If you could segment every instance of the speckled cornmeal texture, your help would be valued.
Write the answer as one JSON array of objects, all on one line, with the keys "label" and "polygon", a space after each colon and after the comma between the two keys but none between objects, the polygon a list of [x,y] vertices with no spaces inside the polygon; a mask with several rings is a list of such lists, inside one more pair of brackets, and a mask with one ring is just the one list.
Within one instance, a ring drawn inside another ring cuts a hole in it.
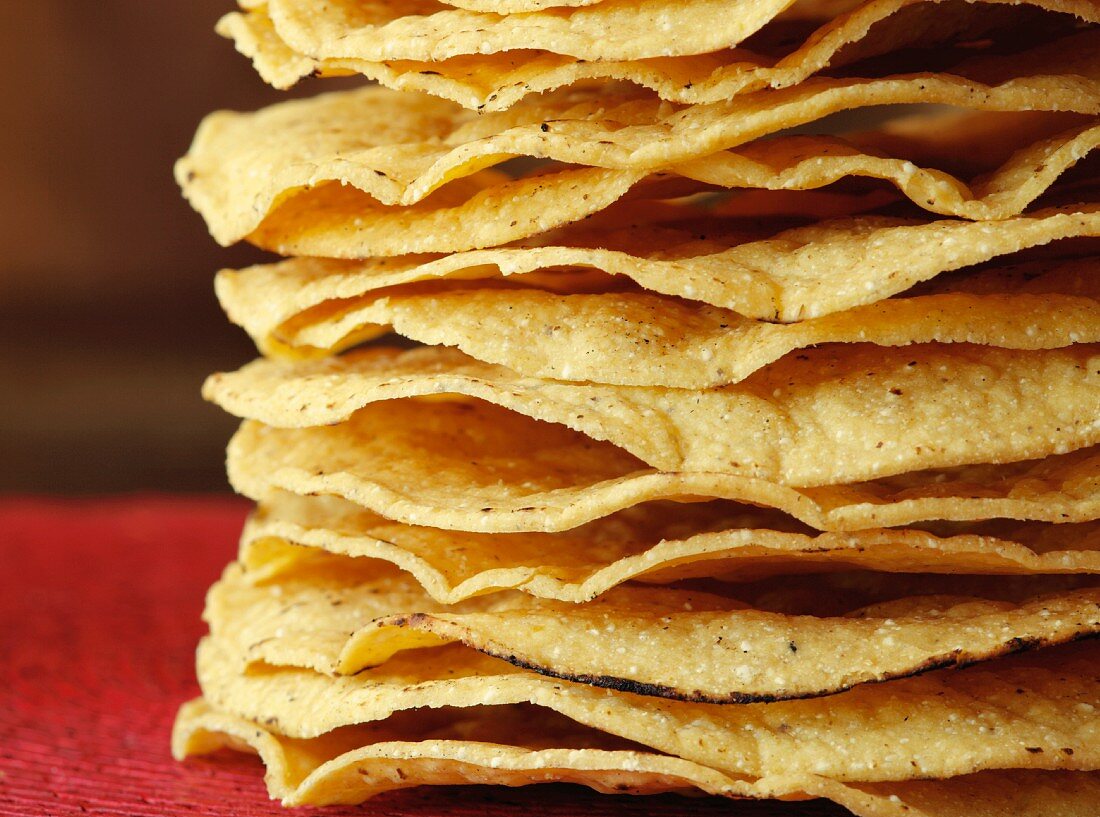
[{"label": "speckled cornmeal texture", "polygon": [[500,532],[565,530],[642,502],[663,499],[729,499],[776,508],[819,530],[849,531],[943,519],[959,521],[1000,518],[1066,523],[1097,519],[1100,505],[1095,485],[1100,471],[1100,452],[1092,448],[1023,462],[925,471],[846,485],[800,488],[732,474],[664,472],[649,468],[631,454],[555,424],[545,424],[487,403],[386,401],[362,408],[350,423],[303,429],[278,429],[248,420],[229,444],[227,466],[234,489],[259,502],[278,492],[340,496],[398,521],[460,531]]},{"label": "speckled cornmeal texture", "polygon": [[[260,754],[270,795],[288,806],[359,803],[383,792],[420,785],[578,783],[608,794],[672,792],[786,801],[826,798],[860,817],[1094,817],[1100,795],[1100,152],[1100,6],[1092,0],[243,0],[217,24],[268,83],[285,88],[308,76],[362,76],[377,84],[205,119],[175,172],[183,192],[222,245],[242,241],[291,257],[217,274],[216,293],[229,318],[253,338],[261,359],[207,379],[203,396],[244,421],[227,448],[230,483],[256,503],[233,560],[208,593],[197,670],[203,696],[181,706],[172,741],[177,758],[228,748]],[[859,111],[858,129],[832,115]]]},{"label": "speckled cornmeal texture", "polygon": [[[817,775],[784,774],[754,781],[669,755],[618,747],[619,741],[603,732],[515,706],[459,711],[417,709],[412,719],[339,729],[314,739],[293,739],[241,717],[217,710],[201,699],[183,706],[172,739],[177,756],[208,753],[224,747],[257,752],[268,767],[267,781],[271,794],[287,805],[358,803],[380,792],[426,783],[520,785],[544,782],[575,782],[606,792],[637,794],[693,790],[732,798],[830,799],[865,817],[910,817],[915,814],[942,817],[999,817],[1020,808],[1049,817],[1091,817],[1100,788],[1100,778],[1094,773],[1027,771],[978,773],[944,780],[860,784],[844,783]],[[521,721],[531,727],[519,735],[512,724]]]},{"label": "speckled cornmeal texture", "polygon": [[[1100,236],[1100,209],[1090,204],[1044,209],[996,222],[922,221],[875,215],[830,218],[813,224],[760,234],[752,225],[716,223],[704,213],[677,205],[658,213],[675,221],[674,225],[642,223],[609,230],[569,229],[547,233],[536,246],[508,246],[479,251],[366,259],[356,262],[317,258],[294,258],[269,267],[255,267],[243,272],[293,288],[291,298],[311,304],[313,297],[343,300],[397,285],[443,279],[491,279],[572,268],[592,269],[629,280],[649,291],[731,309],[744,317],[791,322],[873,303],[940,275],[991,261],[1010,261],[1012,253],[1053,244],[1056,252],[1063,241]],[[217,285],[230,310],[238,281],[226,272]],[[260,308],[270,310],[285,308],[276,296],[267,295]]]},{"label": "speckled cornmeal texture", "polygon": [[540,675],[461,647],[432,651],[436,662],[393,660],[372,672],[335,678],[309,669],[267,665],[242,674],[230,649],[209,638],[200,653],[199,674],[210,702],[258,721],[272,716],[280,733],[296,737],[313,737],[343,726],[383,719],[395,712],[427,706],[486,706],[524,702],[551,709],[581,723],[660,751],[750,779],[786,774],[815,773],[837,780],[875,782],[920,777],[947,777],[1003,767],[1085,770],[1095,767],[1100,722],[1085,715],[1100,702],[1100,688],[1095,677],[1096,642],[1057,647],[956,670],[942,670],[882,684],[865,684],[827,697],[753,704],[702,704],[604,689]]},{"label": "speckled cornmeal texture", "polygon": [[250,581],[262,582],[326,562],[328,553],[388,561],[412,575],[435,601],[450,604],[496,590],[515,588],[540,598],[583,603],[626,581],[666,584],[688,578],[717,577],[739,582],[778,575],[864,569],[895,573],[1019,574],[1100,573],[1100,522],[1058,524],[1004,520],[960,523],[935,532],[916,528],[883,528],[821,534],[776,510],[719,501],[696,503],[646,502],[555,534],[535,531],[487,534],[402,524],[335,496],[303,496],[274,490],[255,512],[242,533],[239,558]]},{"label": "speckled cornmeal texture", "polygon": [[363,267],[344,269],[336,263],[327,272],[302,259],[220,274],[217,289],[226,312],[248,332],[268,357],[293,359],[327,356],[393,331],[425,344],[455,346],[478,360],[501,365],[525,376],[606,384],[703,388],[735,383],[793,351],[823,343],[872,343],[883,346],[960,342],[1008,348],[1039,349],[1100,341],[1100,279],[1095,274],[1091,257],[995,268],[963,279],[947,278],[921,295],[904,295],[794,323],[780,324],[747,318],[736,311],[642,292],[557,293],[519,281],[510,286],[493,281],[425,281],[379,287]]},{"label": "speckled cornmeal texture", "polygon": [[568,426],[594,439],[610,442],[660,470],[742,476],[795,487],[833,485],[928,469],[980,463],[1006,463],[1080,449],[1100,442],[1100,347],[1085,344],[1025,353],[965,344],[878,348],[870,345],[837,344],[786,357],[735,385],[703,390],[568,383],[520,377],[508,369],[476,361],[455,350],[436,348],[411,350],[367,349],[330,359],[289,364],[259,360],[234,373],[214,375],[206,382],[205,394],[233,414],[280,428],[329,427],[354,420],[357,410],[380,401],[436,395],[470,396],[541,420]]},{"label": "speckled cornmeal texture", "polygon": [[[816,616],[796,605],[778,605],[778,610],[756,610],[733,598],[670,588],[619,586],[584,605],[537,599],[522,593],[498,593],[476,597],[449,607],[433,602],[416,582],[384,562],[367,562],[360,571],[339,556],[303,569],[303,580],[290,578],[260,587],[248,584],[240,568],[230,568],[208,597],[206,615],[214,638],[231,643],[248,663],[305,666],[327,674],[348,675],[383,665],[401,652],[459,642],[483,653],[547,675],[663,697],[717,703],[763,701],[826,695],[872,681],[882,681],[937,667],[962,666],[1002,654],[1081,639],[1100,633],[1100,588],[1090,587],[1011,602],[964,596],[886,602],[841,616]],[[683,662],[666,662],[667,654],[683,654]]]},{"label": "speckled cornmeal texture", "polygon": [[[614,106],[591,90],[559,92],[501,113],[478,116],[449,103],[428,99],[390,104],[404,94],[372,87],[277,105],[254,114],[214,113],[205,120],[188,155],[178,162],[175,173],[186,195],[222,244],[244,239],[281,253],[346,257],[456,251],[493,246],[535,235],[603,210],[652,173],[663,172],[722,187],[817,188],[851,175],[889,180],[915,202],[935,213],[986,219],[1016,215],[1095,145],[1098,130],[1085,124],[1020,147],[999,171],[970,187],[936,167],[921,168],[904,156],[881,156],[873,138],[862,137],[863,147],[833,139],[794,137],[745,146],[754,139],[848,108],[922,101],[937,78],[900,77],[869,81],[819,79],[810,84],[677,111],[643,96],[624,93]],[[1077,65],[1058,67],[1065,75],[1006,79],[993,87],[954,77],[932,101],[989,111],[1029,110],[1100,113],[1100,84],[1080,81]],[[484,169],[518,156],[552,160],[557,164],[516,180]],[[1100,53],[1100,38],[1080,46]],[[974,150],[960,133],[958,151]],[[919,140],[905,151],[922,158]],[[1100,56],[1088,70],[1100,78]]]},{"label": "speckled cornmeal texture", "polygon": [[[1007,18],[1000,0],[981,3],[882,0],[853,6],[849,13],[814,21],[806,28],[815,32],[795,48],[750,41],[747,48],[718,51],[703,49],[682,34],[675,40],[662,39],[663,47],[673,42],[680,54],[670,57],[667,48],[632,54],[609,52],[616,44],[604,39],[599,60],[579,60],[564,51],[516,33],[510,47],[497,46],[496,53],[485,53],[489,38],[476,43],[476,57],[458,47],[448,58],[436,52],[429,62],[409,51],[383,58],[371,50],[366,38],[382,32],[368,33],[345,15],[336,25],[367,35],[354,44],[319,41],[320,30],[304,14],[285,11],[295,5],[304,10],[307,2],[271,3],[276,22],[269,8],[257,3],[248,13],[230,13],[219,23],[218,32],[232,39],[265,80],[278,87],[288,87],[309,74],[362,74],[396,90],[426,92],[478,110],[506,110],[525,96],[592,79],[626,80],[653,90],[663,99],[692,104],[713,102],[766,87],[786,87],[800,83],[826,67],[840,66],[916,44],[949,43],[961,30],[994,29]],[[1032,4],[1051,13],[1098,22],[1097,6],[1083,0],[1049,0]],[[508,37],[496,19],[484,14],[481,23],[500,40]],[[423,27],[424,41],[434,35],[442,41],[446,37],[440,31],[429,33],[427,20],[407,20],[404,25]],[[725,45],[737,45],[727,32],[706,31],[725,37]],[[455,27],[469,25],[472,17],[461,15]],[[532,28],[540,19],[527,16],[522,22]],[[685,10],[680,6],[674,16],[685,23]],[[644,47],[637,37],[629,34],[633,48]],[[458,45],[457,38],[446,36],[447,47]],[[409,14],[418,13],[413,3],[406,5]],[[614,5],[606,3],[600,13],[608,13]],[[765,13],[777,6],[759,5]],[[692,5],[687,10],[701,10],[702,4]],[[360,12],[371,5],[358,3]],[[435,21],[447,20],[446,11]]]}]

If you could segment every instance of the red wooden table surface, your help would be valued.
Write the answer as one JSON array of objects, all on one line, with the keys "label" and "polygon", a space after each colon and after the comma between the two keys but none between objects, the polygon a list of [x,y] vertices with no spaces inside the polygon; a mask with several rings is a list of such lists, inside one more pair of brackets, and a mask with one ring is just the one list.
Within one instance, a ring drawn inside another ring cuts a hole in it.
[{"label": "red wooden table surface", "polygon": [[[168,742],[173,713],[180,702],[198,693],[193,676],[193,647],[205,628],[199,619],[204,591],[231,557],[246,505],[236,500],[144,496],[105,500],[0,499],[0,788],[0,815],[67,817],[71,815],[264,815],[289,813],[267,799],[258,759],[232,753],[177,764],[169,755]],[[607,797],[576,787],[560,785],[507,789],[482,787],[426,789],[385,795],[357,808],[298,810],[293,815],[494,815],[525,811],[535,816],[596,815],[800,815],[818,817],[848,813],[827,804],[736,803],[679,797]]]}]

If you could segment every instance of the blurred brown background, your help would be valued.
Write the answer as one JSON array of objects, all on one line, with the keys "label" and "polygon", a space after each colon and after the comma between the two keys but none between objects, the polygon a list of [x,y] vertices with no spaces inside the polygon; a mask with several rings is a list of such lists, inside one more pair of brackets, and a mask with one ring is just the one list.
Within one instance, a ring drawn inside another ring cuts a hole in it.
[{"label": "blurred brown background", "polygon": [[286,97],[262,84],[243,57],[211,30],[216,19],[233,5],[229,0],[106,0],[44,0],[7,5],[0,35],[2,101],[0,212],[5,247],[0,259],[0,491],[226,490],[222,450],[236,423],[202,401],[198,391],[205,373],[239,365],[253,354],[246,336],[223,318],[212,293],[212,275],[219,267],[246,263],[261,256],[248,248],[221,249],[208,237],[200,219],[180,197],[172,178],[172,163],[186,148],[202,114],[217,107],[252,108]]}]

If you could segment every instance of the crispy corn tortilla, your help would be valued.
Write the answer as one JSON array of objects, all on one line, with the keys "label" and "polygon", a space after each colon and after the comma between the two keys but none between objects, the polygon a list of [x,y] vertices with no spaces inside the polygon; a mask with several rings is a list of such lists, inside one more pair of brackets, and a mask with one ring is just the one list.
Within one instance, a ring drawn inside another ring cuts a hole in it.
[{"label": "crispy corn tortilla", "polygon": [[392,208],[381,204],[357,188],[326,183],[304,194],[293,196],[277,207],[247,239],[256,246],[284,255],[306,255],[359,258],[431,252],[447,252],[495,246],[545,233],[602,211],[627,194],[639,176],[612,170],[589,168],[556,173],[551,183],[540,176],[504,181],[493,171],[482,171],[478,178],[496,180],[469,198],[459,200],[449,186],[410,207]]},{"label": "crispy corn tortilla", "polygon": [[[862,817],[998,817],[1017,808],[1039,817],[1090,817],[1100,786],[1095,775],[1087,773],[1025,771],[981,773],[944,781],[918,781],[881,784],[845,784],[815,776],[776,776],[765,782],[733,778],[681,759],[617,747],[614,738],[519,707],[451,715],[445,723],[438,717],[403,720],[404,731],[385,725],[355,727],[310,740],[296,740],[221,711],[198,699],[182,706],[173,733],[173,751],[178,759],[212,752],[223,747],[260,753],[267,768],[268,792],[288,806],[357,803],[382,792],[414,785],[480,784],[515,785],[557,781],[580,783],[602,792],[649,793],[695,788],[707,793],[733,797],[800,799],[806,796],[830,798]],[[524,740],[543,734],[559,741],[557,749],[518,740],[513,723],[532,724]],[[476,741],[439,738],[443,734],[473,735]],[[421,740],[409,740],[411,734],[426,734]]]},{"label": "crispy corn tortilla", "polygon": [[[1031,143],[1023,142],[998,172],[968,184],[933,167],[918,167],[905,156],[883,155],[873,134],[858,138],[859,145],[827,137],[792,136],[746,145],[751,139],[828,114],[828,105],[879,93],[881,83],[893,82],[887,97],[924,81],[902,79],[861,84],[823,78],[804,88],[752,95],[721,105],[745,108],[722,115],[717,105],[692,107],[675,114],[662,103],[589,91],[556,94],[505,112],[478,117],[451,104],[373,87],[282,103],[254,113],[216,112],[205,119],[188,154],[177,163],[176,176],[186,197],[205,219],[214,237],[224,245],[245,238],[275,250],[306,238],[317,241],[340,226],[345,244],[355,234],[366,240],[374,223],[445,230],[449,217],[487,215],[489,205],[501,210],[497,229],[481,228],[464,244],[444,244],[444,236],[401,252],[458,250],[504,243],[580,219],[609,205],[653,172],[662,170],[714,186],[812,190],[852,175],[887,180],[919,206],[942,214],[981,219],[1016,215],[1097,144],[1099,129],[1089,120]],[[589,167],[567,168],[510,181],[486,168],[518,156],[553,159]],[[957,153],[980,150],[959,130]],[[510,204],[510,195],[533,196],[539,207]],[[1056,111],[1061,103],[1034,103],[1023,106]],[[349,252],[308,252],[303,244],[299,254],[342,256]],[[769,102],[776,94],[801,98]],[[633,134],[644,132],[648,141],[633,140]],[[1064,108],[1081,111],[1081,103]]]},{"label": "crispy corn tortilla", "polygon": [[[340,666],[375,665],[399,650],[455,642],[551,676],[656,696],[715,703],[745,703],[831,694],[864,683],[885,681],[940,667],[960,667],[1034,647],[1052,646],[1094,636],[1100,629],[1100,593],[1080,590],[1070,598],[1049,598],[1011,609],[1005,603],[961,600],[925,611],[923,616],[903,619],[861,617],[850,625],[837,619],[800,618],[785,644],[775,638],[788,617],[765,613],[668,615],[669,626],[653,626],[654,609],[635,608],[625,616],[617,610],[619,599],[608,599],[608,610],[581,607],[585,614],[574,620],[591,626],[584,634],[570,630],[561,644],[548,641],[563,616],[575,617],[578,610],[541,610],[533,615],[436,613],[425,617],[392,615],[350,638],[340,657]],[[636,670],[652,646],[660,645],[662,661],[682,648],[701,662],[678,672]],[[722,661],[732,650],[713,646],[737,638],[739,648],[757,656],[750,663]],[[801,674],[782,659],[809,649],[814,670]],[[911,640],[904,658],[891,654],[896,636]],[[622,634],[614,639],[591,638],[591,630],[601,626]],[[724,669],[738,679],[735,684],[717,673]],[[1059,616],[1062,627],[1048,626],[1050,616]],[[1016,628],[1019,635],[1004,639],[1005,628]],[[697,596],[689,596],[684,605],[693,604]],[[645,642],[640,650],[632,637]],[[794,669],[795,679],[782,674]]]},{"label": "crispy corn tortilla", "polygon": [[303,257],[218,275],[217,292],[231,319],[257,335],[327,301],[350,301],[381,290],[425,281],[509,278],[546,270],[595,269],[636,283],[645,289],[729,309],[751,319],[798,321],[878,301],[939,275],[1054,242],[1100,235],[1100,206],[1043,209],[1024,216],[986,223],[941,220],[927,223],[879,216],[831,218],[805,226],[770,232],[736,220],[709,221],[695,208],[669,208],[689,218],[680,224],[646,223],[591,230],[576,225],[545,237],[546,246],[507,247],[437,256],[420,255],[350,261]]},{"label": "crispy corn tortilla", "polygon": [[[618,747],[614,738],[526,709],[475,710],[442,719],[420,713],[403,721],[404,730],[384,724],[350,728],[309,740],[293,739],[212,707],[198,698],[182,706],[173,731],[173,752],[177,759],[214,752],[223,747],[258,753],[267,767],[268,793],[288,806],[359,803],[381,792],[418,785],[492,784],[513,786],[544,782],[577,782],[602,792],[649,793],[690,789],[727,797],[797,799],[808,796],[829,798],[861,817],[999,817],[1014,811],[1040,817],[1090,817],[1100,793],[1100,779],[1091,773],[1026,771],[986,772],[947,780],[847,785],[816,776],[776,776],[765,782],[733,778],[686,760]],[[513,724],[529,725],[520,738]],[[462,735],[466,740],[440,738],[442,734]],[[558,741],[554,749],[542,742]]]},{"label": "crispy corn tortilla", "polygon": [[842,616],[793,615],[749,608],[741,601],[708,593],[652,586],[622,585],[583,605],[540,599],[512,591],[477,597],[448,608],[435,602],[414,579],[386,562],[331,557],[303,572],[262,587],[249,582],[240,565],[231,565],[208,595],[205,615],[214,638],[232,645],[244,662],[307,667],[327,674],[352,675],[369,668],[378,673],[398,654],[457,642],[482,653],[552,677],[651,696],[712,703],[748,703],[830,695],[866,683],[881,682],[944,667],[965,666],[1018,651],[1061,644],[1100,634],[1100,588],[1087,588],[1036,597],[1016,604],[975,597],[906,598]]},{"label": "crispy corn tortilla", "polygon": [[658,470],[740,475],[800,487],[831,485],[926,469],[981,463],[1005,463],[1065,452],[1100,443],[1100,347],[1084,344],[1041,351],[1017,351],[959,344],[884,348],[863,344],[836,344],[789,355],[735,385],[705,390],[579,384],[522,377],[503,367],[480,363],[453,349],[430,347],[405,351],[384,347],[364,348],[336,358],[287,363],[258,359],[236,372],[211,375],[204,386],[203,395],[234,415],[289,429],[348,422],[360,408],[379,401],[447,394],[477,398],[544,421],[560,423],[597,440],[608,440]]},{"label": "crispy corn tortilla", "polygon": [[214,706],[258,722],[272,717],[283,735],[312,738],[342,726],[381,720],[395,712],[425,706],[468,706],[528,703],[553,710],[587,726],[723,771],[756,778],[777,774],[818,774],[838,780],[866,782],[945,777],[992,769],[1020,768],[1092,770],[1100,763],[1100,720],[1093,715],[1100,698],[1095,669],[1097,641],[1044,649],[959,670],[942,670],[879,684],[867,684],[823,698],[740,705],[705,704],[634,695],[541,676],[455,645],[397,656],[380,669],[354,676],[331,677],[306,669],[260,665],[242,673],[229,645],[209,638],[199,647],[198,672],[204,695]]},{"label": "crispy corn tortilla", "polygon": [[[206,701],[194,700],[183,706],[173,733],[173,751],[178,759],[211,752],[223,746],[260,753],[268,769],[267,779],[270,795],[288,805],[315,805],[358,802],[383,791],[411,786],[473,783],[519,785],[541,782],[578,782],[609,793],[649,793],[713,787],[716,793],[728,786],[750,788],[719,773],[679,759],[661,756],[555,715],[520,706],[467,710],[428,710],[400,715],[381,723],[347,728],[308,740],[287,738],[274,731],[214,709]],[[516,722],[524,723],[524,730],[515,730]]]},{"label": "crispy corn tortilla", "polygon": [[[427,2],[386,3],[381,0],[336,0],[320,10],[305,0],[268,0],[266,5],[250,4],[270,19],[276,35],[291,51],[313,58],[322,69],[326,60],[336,60],[338,69],[354,70],[357,62],[415,61],[434,63],[464,55],[488,56],[518,50],[570,56],[582,61],[616,62],[710,54],[733,48],[764,27],[792,4],[789,0],[695,0],[687,5],[669,0],[606,0],[592,7],[519,14],[470,13]],[[913,46],[930,45],[969,28],[974,38],[986,32],[971,20],[981,14],[948,4],[932,13],[903,14],[904,25],[890,25],[888,18],[915,2],[879,1],[848,12],[812,34],[809,41],[824,40],[826,44],[804,56],[795,51],[791,63],[809,62],[819,69],[829,64],[842,46],[863,38],[876,22],[887,21],[857,53],[880,54]],[[1095,7],[1071,0],[1035,2],[1038,7],[1096,21]],[[734,51],[733,61],[740,57],[742,70],[751,70],[753,56],[764,68],[769,60],[761,55]],[[805,73],[779,76],[788,84],[805,78]],[[733,83],[728,90],[735,94],[739,86]],[[699,74],[683,73],[687,80]]]},{"label": "crispy corn tortilla", "polygon": [[[622,80],[650,89],[665,100],[689,104],[719,102],[740,93],[795,85],[828,67],[836,68],[873,56],[907,48],[945,44],[965,32],[973,41],[1008,21],[1031,22],[1015,3],[922,2],[918,0],[875,0],[832,19],[792,49],[784,37],[780,49],[756,46],[695,55],[632,60],[581,61],[559,54],[526,50],[459,56],[429,62],[405,59],[384,61],[356,58],[311,57],[290,48],[280,37],[267,12],[261,7],[247,13],[231,13],[218,22],[217,32],[233,41],[237,50],[250,59],[263,79],[278,88],[288,88],[304,76],[361,74],[395,90],[423,92],[448,99],[468,108],[488,111],[505,110],[527,96],[590,80]],[[1082,0],[1039,2],[1028,5],[1100,23],[1095,6]]]},{"label": "crispy corn tortilla", "polygon": [[409,401],[376,403],[359,411],[353,423],[303,429],[278,429],[246,421],[228,446],[229,479],[237,491],[257,501],[268,501],[276,491],[339,496],[393,520],[415,525],[490,533],[566,530],[640,503],[662,499],[724,498],[775,508],[819,530],[845,531],[905,525],[934,519],[961,521],[1002,518],[1056,522],[1083,522],[1100,518],[1100,455],[1095,448],[1007,465],[987,465],[919,472],[857,484],[795,489],[746,477],[654,471],[626,452],[554,424],[545,424],[483,402]]},{"label": "crispy corn tortilla", "polygon": [[292,267],[286,279],[269,266],[221,274],[217,291],[227,314],[246,328],[266,357],[295,360],[334,354],[383,334],[389,328],[419,343],[454,346],[475,359],[507,367],[527,377],[633,386],[662,386],[699,389],[736,383],[791,351],[824,343],[859,342],[887,346],[934,342],[959,342],[1029,350],[1100,341],[1100,276],[1096,276],[1096,259],[1087,257],[1058,262],[1036,262],[952,282],[942,292],[890,299],[794,324],[777,324],[745,318],[732,311],[647,293],[625,292],[562,295],[535,288],[463,282],[409,285],[354,298],[341,297],[339,274],[309,283],[305,264]]},{"label": "crispy corn tortilla", "polygon": [[[584,59],[631,59],[685,53],[704,53],[736,45],[764,26],[793,2],[786,0],[695,0],[686,5],[670,0],[606,0],[593,6],[513,15],[485,14],[448,8],[430,0],[404,0],[400,4],[378,0],[333,0],[321,8],[307,0],[267,0],[266,9],[281,39],[298,52],[315,56],[349,57],[374,60],[408,59],[435,61],[462,54],[488,54],[520,48],[543,50]],[[608,39],[607,31],[616,31],[616,38]]]},{"label": "crispy corn tortilla", "polygon": [[775,511],[721,502],[683,504],[649,503],[622,511],[567,532],[495,534],[463,533],[399,524],[333,496],[304,497],[278,492],[250,517],[241,536],[240,558],[249,581],[263,583],[307,569],[330,554],[388,561],[412,575],[435,601],[447,605],[499,590],[516,589],[538,597],[577,603],[590,600],[626,581],[665,583],[698,576],[743,581],[779,574],[864,568],[892,572],[1014,574],[1100,573],[1100,522],[1055,525],[1004,521],[983,523],[940,534],[917,529],[885,529],[818,534]]}]

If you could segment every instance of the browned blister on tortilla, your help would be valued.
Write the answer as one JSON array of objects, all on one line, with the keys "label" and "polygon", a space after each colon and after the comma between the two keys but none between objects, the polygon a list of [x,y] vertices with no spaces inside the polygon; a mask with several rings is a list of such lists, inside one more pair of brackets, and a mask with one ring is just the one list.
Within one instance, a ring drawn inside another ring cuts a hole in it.
[{"label": "browned blister on tortilla", "polygon": [[1086,587],[1009,602],[973,596],[906,596],[845,615],[814,615],[813,603],[803,615],[752,608],[734,598],[684,589],[625,584],[581,606],[510,591],[477,597],[449,606],[436,603],[410,575],[400,573],[388,562],[330,556],[272,584],[253,585],[238,564],[230,567],[208,595],[205,615],[215,638],[231,645],[244,662],[308,667],[327,674],[350,675],[385,665],[407,651],[459,643],[492,657],[553,677],[650,696],[714,703],[744,703],[830,695],[862,684],[904,677],[943,667],[964,666],[1026,649],[1060,644],[1100,634],[1100,589]]},{"label": "browned blister on tortilla", "polygon": [[1094,770],[1100,762],[1099,720],[1094,713],[1100,702],[1100,684],[1094,671],[1099,642],[1093,641],[1038,650],[961,669],[942,670],[876,684],[864,684],[828,697],[750,704],[707,704],[636,695],[539,675],[457,645],[399,654],[380,668],[352,676],[330,676],[303,668],[260,664],[242,671],[239,653],[219,639],[208,639],[199,650],[199,676],[204,695],[217,707],[252,720],[275,717],[280,733],[296,737],[314,737],[344,726],[382,720],[397,712],[428,706],[463,707],[525,703],[552,710],[592,728],[729,773],[755,778],[778,774],[818,774],[837,780],[866,782],[947,777],[990,769],[1024,768]]}]

